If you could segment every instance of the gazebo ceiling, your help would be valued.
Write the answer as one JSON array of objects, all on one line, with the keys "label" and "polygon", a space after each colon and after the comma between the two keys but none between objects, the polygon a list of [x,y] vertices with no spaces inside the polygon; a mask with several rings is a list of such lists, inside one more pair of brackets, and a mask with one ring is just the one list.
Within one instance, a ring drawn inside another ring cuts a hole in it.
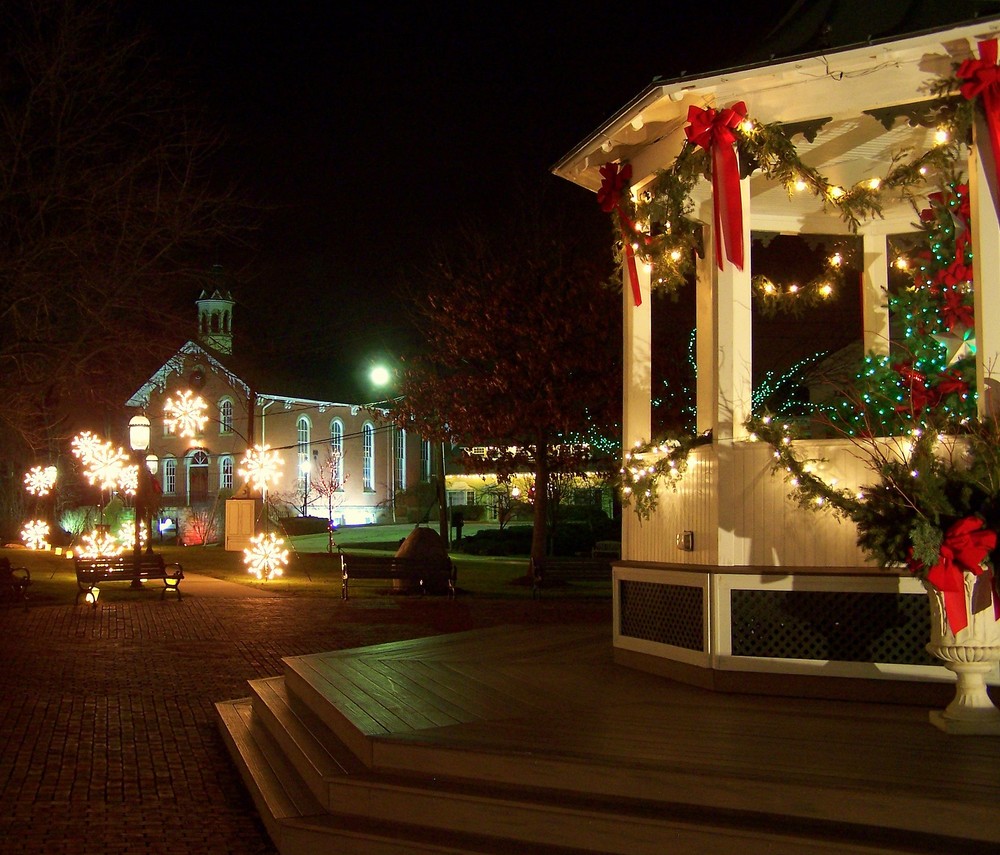
[{"label": "gazebo ceiling", "polygon": [[[689,105],[725,107],[742,100],[755,121],[784,124],[803,162],[817,168],[828,180],[847,187],[866,179],[883,176],[899,152],[921,153],[933,145],[935,128],[930,127],[931,83],[951,75],[955,63],[975,54],[976,41],[1000,34],[1000,21],[989,20],[944,31],[822,55],[796,58],[776,64],[723,72],[707,77],[657,84],[636,98],[554,167],[555,173],[595,192],[601,183],[600,166],[610,161],[630,161],[636,186],[641,187],[659,170],[670,166],[683,145]],[[785,188],[756,173],[751,179],[751,228],[785,231],[844,231],[837,211],[824,212],[822,202],[809,192],[787,194]],[[886,222],[872,226],[880,231],[905,230],[914,219],[913,207],[904,199],[885,205]],[[694,193],[696,205],[708,200],[711,186],[702,181]]]}]

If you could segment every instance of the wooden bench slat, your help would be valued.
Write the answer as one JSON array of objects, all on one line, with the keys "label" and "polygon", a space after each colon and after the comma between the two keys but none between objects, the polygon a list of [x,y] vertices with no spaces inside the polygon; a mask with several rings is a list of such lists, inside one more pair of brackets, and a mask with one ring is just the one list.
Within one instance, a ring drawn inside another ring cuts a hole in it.
[{"label": "wooden bench slat", "polygon": [[[100,583],[126,581],[134,583],[149,580],[160,580],[165,582],[161,597],[168,591],[175,591],[180,598],[179,584],[184,578],[182,566],[178,563],[166,563],[162,555],[156,554],[144,553],[136,560],[135,553],[123,553],[119,555],[95,558],[74,557],[74,562],[78,585],[77,602],[81,594],[90,594]],[[91,603],[96,608],[96,597]]]},{"label": "wooden bench slat", "polygon": [[408,581],[425,594],[428,587],[433,588],[447,586],[449,596],[453,597],[455,592],[456,571],[454,565],[449,561],[448,566],[444,568],[439,560],[391,556],[363,555],[341,552],[342,582],[342,598],[346,600],[349,596],[349,581],[356,580]]}]

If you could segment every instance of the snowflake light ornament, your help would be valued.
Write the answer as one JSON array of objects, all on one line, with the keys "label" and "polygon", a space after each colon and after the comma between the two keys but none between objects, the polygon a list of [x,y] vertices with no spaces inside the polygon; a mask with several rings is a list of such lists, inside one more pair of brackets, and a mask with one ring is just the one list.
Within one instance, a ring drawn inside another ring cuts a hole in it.
[{"label": "snowflake light ornament", "polygon": [[104,445],[99,436],[89,431],[85,431],[73,438],[71,445],[73,455],[80,459],[87,466],[97,449]]},{"label": "snowflake light ornament", "polygon": [[179,394],[176,400],[168,398],[164,405],[164,422],[168,429],[175,432],[182,437],[193,437],[203,429],[209,418],[205,414],[208,405],[200,396],[194,397],[190,390],[185,390]]},{"label": "snowflake light ornament", "polygon": [[264,581],[274,577],[282,575],[282,569],[288,562],[289,551],[283,547],[284,541],[272,532],[254,536],[250,538],[251,548],[244,549],[245,556],[244,561],[247,566],[249,573]]},{"label": "snowflake light ornament", "polygon": [[129,496],[134,496],[138,491],[138,486],[139,470],[136,464],[131,464],[121,467],[117,480],[117,487],[119,491]]},{"label": "snowflake light ornament", "polygon": [[105,530],[97,529],[82,537],[83,545],[77,548],[77,555],[83,558],[92,559],[108,557],[114,557],[121,554],[124,550],[115,537]]},{"label": "snowflake light ornament", "polygon": [[92,485],[97,485],[103,490],[113,490],[117,488],[124,475],[123,470],[127,467],[128,457],[122,449],[114,447],[111,443],[104,443],[95,449],[89,461],[86,461],[87,469],[84,474],[88,482]]},{"label": "snowflake light ornament", "polygon": [[280,477],[280,467],[284,462],[278,453],[270,450],[270,446],[265,444],[247,449],[237,473],[250,484],[251,488],[264,493],[269,485],[276,485]]},{"label": "snowflake light ornament", "polygon": [[[134,524],[128,520],[122,523],[117,535],[117,540],[124,551],[130,551],[134,550],[135,544],[135,537]],[[140,522],[140,547],[144,547],[148,539],[148,533],[146,523],[143,521]]]},{"label": "snowflake light ornament", "polygon": [[48,524],[42,520],[30,520],[24,526],[21,532],[21,538],[27,548],[34,550],[45,550],[49,545],[47,538],[50,532],[50,528]]},{"label": "snowflake light ornament", "polygon": [[28,492],[39,497],[43,497],[49,494],[56,481],[57,473],[56,467],[51,465],[46,467],[36,466],[32,467],[24,476],[24,483]]}]

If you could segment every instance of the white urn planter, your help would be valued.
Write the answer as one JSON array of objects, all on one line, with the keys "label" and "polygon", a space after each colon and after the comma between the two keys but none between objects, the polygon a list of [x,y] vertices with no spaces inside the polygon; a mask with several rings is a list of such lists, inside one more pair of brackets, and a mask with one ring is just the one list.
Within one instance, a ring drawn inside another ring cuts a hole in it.
[{"label": "white urn planter", "polygon": [[964,570],[965,602],[969,624],[957,633],[952,632],[946,615],[944,594],[934,586],[926,585],[930,600],[931,622],[931,639],[926,650],[945,663],[945,667],[954,672],[957,678],[956,696],[945,710],[930,712],[931,723],[948,733],[972,735],[1000,735],[1000,711],[987,694],[986,677],[995,671],[1000,660],[1000,623],[995,616],[990,574],[977,575]]}]

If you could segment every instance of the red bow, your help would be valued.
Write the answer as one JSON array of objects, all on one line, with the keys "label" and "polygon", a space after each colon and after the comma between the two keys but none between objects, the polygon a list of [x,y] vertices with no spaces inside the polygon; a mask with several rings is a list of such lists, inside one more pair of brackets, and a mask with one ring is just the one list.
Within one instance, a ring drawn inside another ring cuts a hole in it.
[{"label": "red bow", "polygon": [[980,59],[966,59],[959,67],[957,75],[963,82],[960,87],[961,94],[969,101],[979,96],[982,100],[995,162],[1000,163],[1000,95],[1000,68],[997,64],[998,49],[996,38],[979,42]]},{"label": "red bow", "polygon": [[965,265],[961,258],[957,258],[945,268],[938,270],[931,285],[931,293],[937,295],[940,291],[942,286],[952,288],[962,283],[972,281],[973,277],[973,270],[971,265]]},{"label": "red bow", "polygon": [[[978,518],[970,516],[958,521],[948,529],[939,550],[938,562],[926,574],[926,581],[943,593],[946,616],[952,633],[956,634],[968,625],[969,617],[967,613],[963,570],[978,576],[984,572],[983,563],[997,544],[997,532],[983,528],[984,522]],[[917,573],[923,569],[922,563],[910,559],[910,570]],[[996,613],[997,604],[994,596],[994,608]]]},{"label": "red bow", "polygon": [[906,388],[909,393],[910,401],[909,405],[899,403],[896,407],[896,412],[904,412],[909,409],[914,416],[919,415],[925,408],[933,406],[937,403],[937,393],[927,387],[925,376],[908,365],[896,365],[892,367],[899,373]]},{"label": "red bow", "polygon": [[712,158],[712,172],[716,257],[719,269],[723,269],[723,242],[727,259],[742,271],[744,264],[743,223],[738,158],[733,146],[737,139],[733,131],[747,115],[745,102],[739,102],[718,112],[714,108],[703,109],[691,104],[688,114],[689,125],[684,130],[689,141],[709,151]]},{"label": "red bow", "polygon": [[616,162],[609,162],[600,167],[602,183],[597,195],[598,204],[605,213],[616,212],[625,248],[626,260],[635,307],[641,305],[641,296],[634,250],[632,242],[636,229],[634,224],[621,210],[622,195],[630,185],[632,174],[631,164],[625,164],[620,168]]}]

